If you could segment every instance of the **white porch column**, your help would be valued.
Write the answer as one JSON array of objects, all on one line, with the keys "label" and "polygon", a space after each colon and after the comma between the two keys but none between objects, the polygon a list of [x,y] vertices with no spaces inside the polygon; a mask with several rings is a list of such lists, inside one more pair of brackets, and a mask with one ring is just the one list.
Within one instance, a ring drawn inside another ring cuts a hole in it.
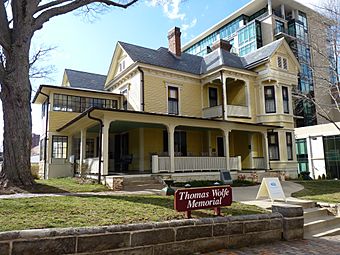
[{"label": "white porch column", "polygon": [[224,146],[224,152],[226,163],[226,170],[230,170],[229,167],[230,169],[229,162],[229,134],[230,130],[223,130]]},{"label": "white porch column", "polygon": [[88,130],[84,129],[81,129],[80,138],[80,151],[79,166],[79,170],[82,175],[83,171],[84,160],[86,157],[86,131]]},{"label": "white porch column", "polygon": [[249,80],[245,80],[245,92],[246,100],[246,104],[248,111],[248,117],[251,117],[251,104],[250,89],[250,84]]},{"label": "white porch column", "polygon": [[139,131],[139,170],[140,172],[144,172],[144,128],[140,128]]},{"label": "white porch column", "polygon": [[226,120],[227,118],[227,84],[225,75],[222,73],[222,86],[223,102],[223,106],[224,112],[223,119]]},{"label": "white porch column", "polygon": [[170,125],[167,127],[168,135],[168,151],[170,158],[170,172],[175,172],[175,161],[174,142],[174,138],[175,126],[174,125]]},{"label": "white porch column", "polygon": [[106,175],[108,174],[109,162],[109,135],[110,121],[106,120],[104,122],[103,120],[102,137],[102,175]]},{"label": "white porch column", "polygon": [[263,149],[265,165],[268,171],[270,168],[269,159],[268,142],[268,136],[267,132],[262,132],[263,140]]}]

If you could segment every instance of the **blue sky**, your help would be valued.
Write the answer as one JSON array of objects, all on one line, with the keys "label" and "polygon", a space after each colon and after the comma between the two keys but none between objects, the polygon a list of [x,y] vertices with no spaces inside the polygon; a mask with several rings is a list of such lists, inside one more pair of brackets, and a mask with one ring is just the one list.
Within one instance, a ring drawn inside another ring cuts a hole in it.
[{"label": "blue sky", "polygon": [[[113,52],[118,40],[156,49],[161,46],[167,47],[167,31],[176,25],[182,28],[182,45],[250,1],[246,0],[211,0],[207,1],[199,0],[173,0],[163,1],[168,4],[154,4],[158,0],[141,1],[126,10],[116,8],[112,8],[106,12],[90,20],[78,14],[71,13],[51,19],[42,29],[36,33],[33,39],[32,50],[42,47],[56,47],[45,60],[41,61],[41,65],[54,65],[55,71],[48,80],[37,79],[32,81],[33,89],[36,90],[40,84],[47,84],[60,85],[64,69],[67,68],[103,74],[107,73]],[[40,133],[40,106],[32,105],[33,132]]]}]

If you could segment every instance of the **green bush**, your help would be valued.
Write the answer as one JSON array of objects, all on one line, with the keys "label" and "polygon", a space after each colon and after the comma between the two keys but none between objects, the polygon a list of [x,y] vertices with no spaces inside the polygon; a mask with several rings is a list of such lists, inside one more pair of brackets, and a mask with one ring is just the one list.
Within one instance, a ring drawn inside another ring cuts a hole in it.
[{"label": "green bush", "polygon": [[35,180],[36,179],[40,179],[39,172],[39,163],[31,163],[31,173]]}]

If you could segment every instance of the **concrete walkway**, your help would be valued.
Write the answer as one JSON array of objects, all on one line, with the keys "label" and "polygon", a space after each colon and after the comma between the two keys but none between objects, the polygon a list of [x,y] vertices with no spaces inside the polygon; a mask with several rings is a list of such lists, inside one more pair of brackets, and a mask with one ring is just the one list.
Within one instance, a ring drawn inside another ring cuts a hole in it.
[{"label": "concrete walkway", "polygon": [[[5,195],[0,195],[0,199],[26,198],[37,197],[48,197],[71,196],[92,196],[96,195],[100,196],[100,195],[104,196],[111,195],[160,195],[162,190],[159,187],[155,188],[147,187],[149,188],[143,188],[138,191],[121,191],[95,192],[73,193],[49,193],[45,194],[25,193],[21,193]],[[257,186],[239,187],[233,187],[233,201],[243,202],[247,203],[248,202],[256,202],[255,200],[258,190],[260,186],[256,185]],[[289,181],[284,181],[286,182],[281,182],[283,189],[285,193],[286,197],[290,197],[292,192],[293,193],[302,189],[303,189],[303,186]]]}]

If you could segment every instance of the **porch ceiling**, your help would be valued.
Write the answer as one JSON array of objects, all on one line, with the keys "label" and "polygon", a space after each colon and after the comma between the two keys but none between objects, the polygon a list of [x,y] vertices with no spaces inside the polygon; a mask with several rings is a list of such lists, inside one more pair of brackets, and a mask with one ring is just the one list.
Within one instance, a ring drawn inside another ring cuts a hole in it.
[{"label": "porch ceiling", "polygon": [[118,110],[108,109],[90,108],[65,125],[61,127],[56,131],[60,132],[62,131],[71,134],[75,132],[79,132],[80,129],[92,127],[99,122],[88,118],[89,113],[93,117],[100,119],[105,122],[110,122],[111,128],[117,132],[124,130],[127,128],[146,127],[163,128],[167,126],[184,127],[188,127],[206,129],[237,130],[260,132],[265,132],[269,129],[281,128],[280,126],[253,124],[231,121],[226,121],[205,119],[196,117],[178,116],[156,113],[152,113]]},{"label": "porch ceiling", "polygon": [[133,129],[140,128],[158,128],[163,129],[167,128],[163,125],[147,123],[143,123],[124,121],[112,121],[110,125],[110,132],[114,133],[118,133],[126,131]]}]

